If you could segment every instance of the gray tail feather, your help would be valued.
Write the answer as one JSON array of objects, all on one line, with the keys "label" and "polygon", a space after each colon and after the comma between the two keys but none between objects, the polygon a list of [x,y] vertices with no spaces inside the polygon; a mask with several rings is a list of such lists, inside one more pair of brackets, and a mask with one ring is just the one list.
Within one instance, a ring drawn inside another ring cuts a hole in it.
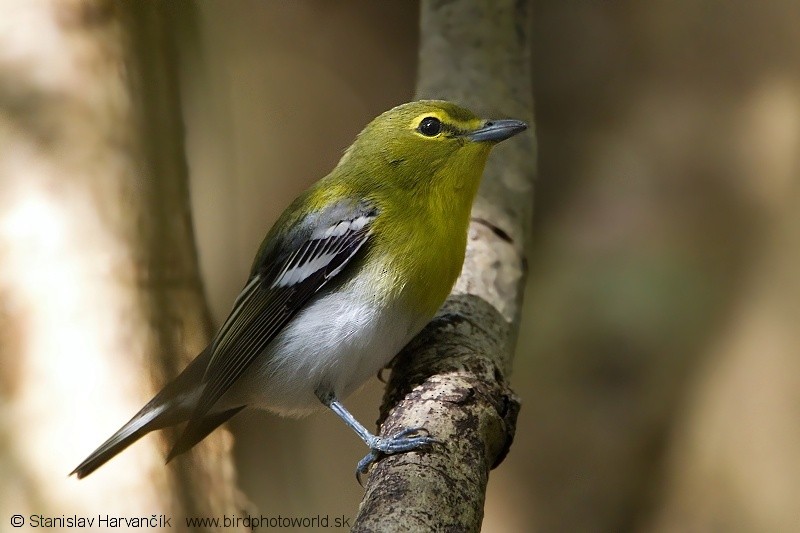
[{"label": "gray tail feather", "polygon": [[165,427],[163,423],[159,424],[160,412],[152,410],[146,413],[143,409],[92,453],[70,473],[80,479],[87,476],[146,434],[155,429]]},{"label": "gray tail feather", "polygon": [[174,380],[169,383],[129,421],[80,464],[70,475],[76,475],[79,479],[87,476],[146,434],[152,431],[185,422],[191,414],[191,406],[185,403],[187,396],[201,383],[211,352],[208,346]]},{"label": "gray tail feather", "polygon": [[221,412],[205,415],[194,428],[186,427],[173,446],[166,460],[167,464],[176,456],[186,452],[203,439],[215,429],[247,406],[241,406]]},{"label": "gray tail feather", "polygon": [[[129,421],[93,452],[70,473],[80,479],[87,476],[149,432],[186,422],[194,412],[193,393],[201,383],[211,352],[207,347],[181,374],[168,384]],[[188,425],[178,439],[169,454],[167,462],[188,450],[219,426],[245,407],[241,406],[221,412],[208,413],[194,423]]]},{"label": "gray tail feather", "polygon": [[[86,477],[142,437],[151,431],[174,425],[184,421],[188,418],[188,412],[182,409],[170,410],[162,405],[160,409],[142,410],[92,453],[70,473],[80,479]],[[182,434],[168,455],[167,462],[171,461],[174,457],[187,451],[214,430],[244,408],[246,406],[241,406],[223,412],[205,415],[193,432]]]}]

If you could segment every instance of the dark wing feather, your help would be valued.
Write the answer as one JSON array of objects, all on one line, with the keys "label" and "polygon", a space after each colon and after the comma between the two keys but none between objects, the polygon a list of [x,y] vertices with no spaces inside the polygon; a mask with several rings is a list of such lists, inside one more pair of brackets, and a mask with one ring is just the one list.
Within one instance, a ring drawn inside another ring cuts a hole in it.
[{"label": "dark wing feather", "polygon": [[186,444],[195,440],[196,435],[202,428],[202,420],[217,402],[298,311],[321,289],[347,266],[368,241],[372,222],[377,214],[376,210],[363,203],[335,204],[320,215],[301,221],[284,239],[267,250],[254,266],[253,274],[235,303],[231,313],[212,343],[212,353],[203,379],[205,387],[186,428],[174,446],[175,451],[186,449]]}]

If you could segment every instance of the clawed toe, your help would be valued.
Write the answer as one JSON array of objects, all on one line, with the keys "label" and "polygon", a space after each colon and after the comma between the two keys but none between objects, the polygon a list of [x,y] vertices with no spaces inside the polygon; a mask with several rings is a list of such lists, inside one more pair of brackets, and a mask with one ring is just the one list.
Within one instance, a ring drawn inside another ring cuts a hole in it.
[{"label": "clawed toe", "polygon": [[357,480],[361,483],[361,475],[365,474],[374,463],[379,459],[381,455],[388,455],[407,452],[441,442],[429,435],[428,429],[421,427],[414,427],[412,428],[407,428],[390,437],[375,437],[370,444],[370,451],[364,458],[360,460],[357,466],[356,473]]}]

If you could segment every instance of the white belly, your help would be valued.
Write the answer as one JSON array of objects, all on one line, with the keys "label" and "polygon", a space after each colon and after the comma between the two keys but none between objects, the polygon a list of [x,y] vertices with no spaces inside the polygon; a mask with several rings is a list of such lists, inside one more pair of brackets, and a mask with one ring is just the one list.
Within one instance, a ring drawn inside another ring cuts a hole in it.
[{"label": "white belly", "polygon": [[226,403],[245,403],[252,407],[266,409],[284,414],[302,415],[322,406],[315,391],[332,392],[337,399],[344,399],[387,364],[424,326],[431,317],[412,317],[407,311],[380,306],[368,295],[354,291],[348,297],[340,293],[325,296],[315,301],[299,313],[256,360],[230,391]]}]

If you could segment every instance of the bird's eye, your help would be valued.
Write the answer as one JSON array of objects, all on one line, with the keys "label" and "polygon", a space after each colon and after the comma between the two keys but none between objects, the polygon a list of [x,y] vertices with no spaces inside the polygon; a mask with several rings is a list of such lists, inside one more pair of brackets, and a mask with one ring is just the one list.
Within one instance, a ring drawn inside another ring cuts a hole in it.
[{"label": "bird's eye", "polygon": [[420,123],[418,129],[419,132],[426,136],[433,137],[440,133],[442,129],[442,124],[440,120],[434,117],[425,117]]}]

